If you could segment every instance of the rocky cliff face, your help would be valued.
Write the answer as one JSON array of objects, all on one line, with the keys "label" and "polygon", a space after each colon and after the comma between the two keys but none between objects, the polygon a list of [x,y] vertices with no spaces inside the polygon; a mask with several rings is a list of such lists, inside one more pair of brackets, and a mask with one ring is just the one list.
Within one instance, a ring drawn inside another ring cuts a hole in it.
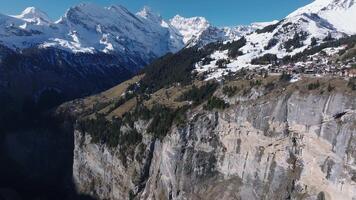
[{"label": "rocky cliff face", "polygon": [[282,92],[278,98],[259,97],[254,100],[244,101],[239,97],[229,100],[241,102],[223,111],[211,112],[197,108],[189,112],[189,122],[182,127],[172,127],[169,134],[163,140],[153,140],[145,131],[146,122],[135,122],[136,129],[143,134],[142,143],[129,153],[125,154],[117,150],[101,145],[91,143],[88,135],[75,130],[75,143],[73,172],[75,184],[80,192],[102,199],[356,199],[356,102],[353,96],[337,92],[326,94],[294,92]]}]

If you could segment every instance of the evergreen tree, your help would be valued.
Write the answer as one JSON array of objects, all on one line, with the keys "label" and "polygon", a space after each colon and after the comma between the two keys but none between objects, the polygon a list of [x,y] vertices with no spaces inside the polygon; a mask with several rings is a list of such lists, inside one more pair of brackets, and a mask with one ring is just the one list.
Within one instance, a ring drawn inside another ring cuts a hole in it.
[{"label": "evergreen tree", "polygon": [[313,46],[317,45],[317,39],[314,37],[312,37],[311,40],[311,46]]}]

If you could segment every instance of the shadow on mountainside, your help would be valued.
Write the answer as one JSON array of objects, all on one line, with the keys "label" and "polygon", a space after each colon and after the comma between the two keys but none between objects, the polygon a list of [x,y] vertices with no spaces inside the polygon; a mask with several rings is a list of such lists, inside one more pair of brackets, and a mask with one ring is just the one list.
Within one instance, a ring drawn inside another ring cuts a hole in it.
[{"label": "shadow on mountainside", "polygon": [[1,124],[0,135],[0,200],[63,200],[68,199],[70,200],[93,199],[89,197],[76,194],[72,178],[74,140],[73,129],[71,120],[58,116],[54,117],[49,114],[42,114],[34,116],[27,116],[22,119],[30,121],[26,123],[21,120],[14,121],[10,127],[8,124]]}]

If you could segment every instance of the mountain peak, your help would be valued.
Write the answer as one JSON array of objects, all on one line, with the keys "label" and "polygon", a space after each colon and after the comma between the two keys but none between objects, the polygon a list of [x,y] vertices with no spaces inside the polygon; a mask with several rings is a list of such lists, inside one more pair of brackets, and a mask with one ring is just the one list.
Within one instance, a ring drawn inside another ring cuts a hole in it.
[{"label": "mountain peak", "polygon": [[[84,25],[87,29],[91,24],[93,27],[106,16],[110,16],[110,12],[107,11],[111,8],[104,8],[92,3],[81,3],[79,4],[74,6],[68,9],[65,14],[64,17],[61,18],[60,22],[66,21],[70,22],[74,24],[80,24]],[[93,20],[98,20],[98,22],[94,22]]]},{"label": "mountain peak", "polygon": [[23,14],[34,13],[38,10],[34,7],[27,7],[22,13]]},{"label": "mountain peak", "polygon": [[46,13],[34,7],[28,7],[19,15],[13,17],[15,17],[21,19],[22,19],[28,22],[38,24],[36,25],[47,24],[51,22],[51,21]]},{"label": "mountain peak", "polygon": [[147,6],[144,6],[143,9],[136,14],[137,15],[143,18],[153,21],[157,22],[162,21],[162,19],[160,15],[153,12],[151,8]]},{"label": "mountain peak", "polygon": [[[80,4],[75,6],[68,9],[61,21],[68,19],[70,21],[77,23],[81,21],[85,24],[89,23],[90,24],[107,24],[114,23],[118,21],[123,21],[130,18],[135,18],[135,16],[129,11],[124,7],[120,5],[113,5],[109,7],[102,7],[98,5],[91,3],[82,3]],[[94,23],[93,20],[97,22]]]},{"label": "mountain peak", "polygon": [[179,15],[175,15],[170,21],[173,23],[182,23],[180,22],[188,23],[192,23],[201,25],[205,26],[209,26],[210,24],[206,18],[202,17],[188,17],[190,18],[183,17]]},{"label": "mountain peak", "polygon": [[138,13],[147,15],[152,14],[152,9],[149,7],[148,6],[144,6],[143,9]]},{"label": "mountain peak", "polygon": [[170,23],[173,27],[177,29],[184,38],[184,43],[186,43],[195,37],[199,36],[202,33],[210,27],[210,23],[203,17],[194,17],[186,18],[179,15],[177,15],[171,19]]}]

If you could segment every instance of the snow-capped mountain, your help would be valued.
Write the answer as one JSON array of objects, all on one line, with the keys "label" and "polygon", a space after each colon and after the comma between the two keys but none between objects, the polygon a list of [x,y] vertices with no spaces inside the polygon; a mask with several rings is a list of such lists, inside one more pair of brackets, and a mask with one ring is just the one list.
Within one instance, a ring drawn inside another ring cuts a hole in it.
[{"label": "snow-capped mountain", "polygon": [[21,19],[29,23],[39,25],[47,25],[51,23],[52,23],[50,19],[45,12],[42,11],[34,7],[28,7],[19,15],[12,16],[16,18]]},{"label": "snow-capped mountain", "polygon": [[[313,43],[321,43],[331,39],[335,39],[351,35],[356,34],[356,5],[355,0],[315,0],[315,1],[293,12],[277,23],[262,28],[251,34],[245,35],[246,44],[239,50],[244,54],[235,58],[229,58],[227,51],[215,52],[211,57],[216,60],[221,59],[230,59],[231,63],[227,64],[227,69],[219,69],[211,74],[210,78],[219,77],[228,71],[235,71],[245,67],[254,67],[251,63],[252,59],[268,54],[274,54],[278,57],[281,58],[287,55],[294,55],[310,47]],[[198,71],[204,72],[209,71],[213,68],[218,69],[214,61],[210,64],[205,66],[199,66]]]},{"label": "snow-capped mountain", "polygon": [[197,17],[185,18],[179,15],[177,15],[171,19],[170,22],[171,25],[176,28],[183,37],[183,43],[187,43],[191,40],[196,37],[199,37],[202,33],[204,31],[210,27],[211,26],[209,22],[203,17]]},{"label": "snow-capped mountain", "polygon": [[36,46],[43,48],[53,47],[75,52],[81,52],[92,53],[99,52],[124,54],[129,57],[132,55],[139,55],[142,59],[147,61],[160,56],[168,52],[176,52],[187,45],[192,46],[198,44],[202,45],[219,40],[231,40],[236,39],[247,33],[257,29],[262,25],[240,26],[229,28],[219,28],[211,25],[205,18],[201,17],[184,18],[178,15],[170,20],[166,21],[146,7],[141,11],[135,14],[131,13],[125,8],[121,6],[100,7],[93,4],[85,3],[70,8],[58,21],[52,22],[47,15],[47,14],[33,7],[26,8],[20,15],[8,16],[2,15],[0,18],[0,43],[13,49],[23,49]]},{"label": "snow-capped mountain", "polygon": [[297,17],[301,15],[309,15],[316,14],[331,24],[336,30],[349,34],[356,34],[356,5],[354,0],[317,0],[312,3],[306,6],[301,8],[290,14],[287,18]]},{"label": "snow-capped mountain", "polygon": [[[135,15],[131,13],[122,6],[113,6],[106,8],[99,7],[91,4],[82,4],[68,10],[66,14],[55,24],[68,35],[63,42],[70,41],[69,46],[85,48],[89,51],[115,52],[130,54],[135,54],[139,53],[142,57],[157,57],[169,52],[175,52],[182,48],[184,44],[175,42],[176,35],[171,35],[170,27],[164,26],[164,21],[159,16],[151,13],[147,8]],[[63,46],[54,40],[45,44],[45,46],[58,45]]]},{"label": "snow-capped mountain", "polygon": [[[321,42],[328,37],[337,38],[356,33],[355,22],[355,0],[317,0],[310,4],[297,10],[278,22],[255,23],[247,26],[225,27],[221,28],[212,25],[204,18],[200,17],[186,18],[179,16],[167,21],[147,8],[135,14],[130,12],[122,6],[101,7],[91,4],[82,4],[70,8],[58,21],[51,21],[45,13],[35,8],[28,8],[19,15],[14,16],[0,15],[0,69],[1,73],[0,86],[14,85],[18,82],[19,88],[23,80],[17,79],[25,73],[28,78],[28,83],[42,81],[41,85],[34,88],[26,88],[26,91],[41,91],[46,87],[51,87],[71,93],[68,98],[74,97],[107,88],[128,78],[152,60],[169,52],[176,52],[187,46],[202,45],[217,41],[231,41],[239,39],[244,36],[247,43],[236,52],[237,57],[230,58],[227,50],[215,52],[210,56],[213,60],[209,65],[196,65],[199,72],[213,71],[212,77],[217,77],[229,71],[235,71],[243,67],[250,67],[252,59],[268,53],[281,57],[298,53],[309,47],[313,41]],[[229,59],[226,69],[217,69],[216,61],[224,58]],[[103,86],[98,88],[93,83],[89,89],[87,84],[97,81],[100,76]],[[62,81],[70,78],[71,81]],[[7,71],[16,69],[20,71]],[[17,82],[12,84],[8,82]]]},{"label": "snow-capped mountain", "polygon": [[176,52],[194,42],[187,40],[187,34],[194,39],[195,44],[205,44],[209,42],[228,38],[224,35],[234,35],[243,29],[229,29],[225,34],[225,30],[214,27],[205,20],[206,26],[199,27],[200,29],[195,32],[189,33],[182,32],[182,30],[190,30],[200,22],[196,21],[180,26],[164,19],[147,8],[135,14],[131,13],[125,8],[121,6],[100,7],[92,4],[85,3],[72,7],[57,21],[53,21],[42,11],[33,7],[25,9],[21,14],[8,16],[0,14],[0,96],[10,94],[14,91],[27,91],[14,95],[39,96],[49,88],[58,92],[62,99],[70,99],[106,89],[130,78],[140,69],[156,58],[170,52]]},{"label": "snow-capped mountain", "polygon": [[33,7],[25,9],[20,15],[14,16],[1,16],[0,20],[1,32],[0,39],[1,43],[13,49],[22,49],[37,46],[44,48],[54,47],[75,52],[85,52],[90,53],[101,52],[127,55],[127,57],[135,56],[139,56],[148,62],[152,59],[162,55],[168,52],[175,52],[181,49],[184,45],[180,38],[181,36],[159,16],[146,9],[136,14],[132,14],[128,10],[121,6],[113,6],[104,8],[91,4],[80,4],[69,9],[61,19],[55,22],[51,22],[45,13]]},{"label": "snow-capped mountain", "polygon": [[177,29],[179,33],[183,36],[183,42],[189,46],[193,46],[198,44],[201,45],[205,45],[212,42],[219,41],[234,40],[238,39],[244,35],[252,32],[259,29],[276,22],[254,23],[250,25],[241,25],[233,27],[225,27],[221,28],[211,25],[208,20],[203,17],[197,17],[185,18],[179,15],[177,15],[171,19],[170,23],[173,27]]},{"label": "snow-capped mountain", "polygon": [[[356,34],[356,20],[356,7],[355,0],[315,0],[314,2],[293,12],[275,26],[273,30],[267,31],[263,33],[256,33],[248,37],[249,40],[259,43],[258,47],[262,50],[264,50],[268,53],[274,53],[283,57],[286,54],[294,54],[303,50],[311,44],[312,37],[320,41],[324,39],[329,35],[334,38],[339,38],[348,35]],[[296,34],[297,34],[301,43],[300,45],[289,48],[288,41],[295,39]],[[271,44],[272,39],[276,41],[276,44]]]}]

